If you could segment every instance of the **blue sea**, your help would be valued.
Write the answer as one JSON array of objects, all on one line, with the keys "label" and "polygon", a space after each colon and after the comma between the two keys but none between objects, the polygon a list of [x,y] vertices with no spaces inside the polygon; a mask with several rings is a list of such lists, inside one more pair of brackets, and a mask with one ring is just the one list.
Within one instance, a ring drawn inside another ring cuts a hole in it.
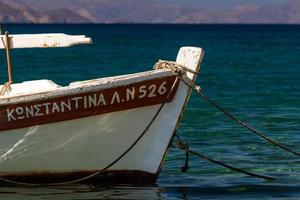
[{"label": "blue sea", "polygon": [[[202,88],[204,93],[226,109],[272,138],[296,151],[300,151],[300,26],[284,25],[4,25],[3,28],[12,34],[23,33],[50,33],[84,34],[93,38],[93,45],[53,49],[12,49],[14,82],[38,79],[50,79],[63,86],[73,81],[125,74],[150,70],[159,59],[175,60],[179,48],[183,46],[196,46],[204,48],[205,56],[197,82]],[[170,150],[160,176],[156,185],[150,186],[119,185],[115,186],[87,185],[75,185],[60,187],[27,188],[17,187],[0,187],[0,199],[146,199],[293,199],[300,199],[300,157],[295,156],[273,146],[237,125],[193,93],[177,134],[189,142],[191,148],[221,161],[252,172],[277,177],[276,181],[267,181],[237,173],[193,156],[190,157],[190,170],[186,173],[180,173],[184,162],[184,153],[174,149]],[[0,78],[2,83],[6,81],[6,66],[4,50],[0,54]]]}]

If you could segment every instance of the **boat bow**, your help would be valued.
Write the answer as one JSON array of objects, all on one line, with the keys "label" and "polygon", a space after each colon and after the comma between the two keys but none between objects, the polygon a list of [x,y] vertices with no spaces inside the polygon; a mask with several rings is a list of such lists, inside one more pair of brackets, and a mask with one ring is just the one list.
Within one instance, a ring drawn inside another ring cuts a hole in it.
[{"label": "boat bow", "polygon": [[[172,136],[179,123],[191,92],[189,87],[181,82],[176,85],[176,89],[172,95],[168,95],[177,77],[169,70],[164,69],[134,74],[72,83],[68,86],[44,88],[48,91],[43,92],[38,89],[36,94],[28,92],[24,94],[14,93],[14,87],[18,87],[18,92],[27,85],[11,85],[12,90],[10,94],[0,99],[1,128],[0,133],[0,177],[20,181],[33,182],[42,181],[46,182],[80,179],[95,173],[92,179],[100,182],[102,180],[125,183],[154,183],[158,176]],[[192,71],[199,71],[203,53],[201,48],[185,47],[180,49],[176,62],[188,68]],[[145,134],[135,143],[149,124],[158,110],[165,101],[165,104]],[[187,77],[194,81],[197,74],[187,71]],[[124,155],[118,161],[114,162],[120,155]]]}]

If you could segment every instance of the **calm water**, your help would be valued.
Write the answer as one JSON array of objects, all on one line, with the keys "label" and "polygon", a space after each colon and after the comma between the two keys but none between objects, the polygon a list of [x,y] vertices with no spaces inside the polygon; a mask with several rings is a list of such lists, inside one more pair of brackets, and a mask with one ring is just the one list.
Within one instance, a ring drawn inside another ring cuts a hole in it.
[{"label": "calm water", "polygon": [[[59,84],[65,85],[72,81],[138,72],[151,69],[153,65],[159,58],[175,60],[178,49],[182,46],[199,46],[205,48],[206,54],[198,81],[206,94],[220,103],[227,109],[280,142],[288,144],[292,149],[300,151],[300,26],[244,26],[200,25],[196,26],[184,25],[173,26],[169,25],[47,25],[10,25],[4,27],[12,33],[62,32],[70,34],[85,34],[92,37],[94,44],[90,46],[83,46],[64,49],[41,49],[13,50],[14,78],[16,82],[33,79],[51,79]],[[107,187],[82,185],[59,188],[0,188],[0,198],[5,199],[97,199],[105,198],[116,199],[244,199],[252,198],[271,199],[281,198],[296,199],[300,198],[300,158],[289,154],[275,148],[238,126],[194,95],[191,99],[178,133],[189,142],[191,147],[215,158],[248,170],[278,177],[277,181],[266,181],[245,176],[193,157],[190,162],[191,168],[187,174],[181,174],[180,169],[183,164],[183,153],[175,150],[170,151],[156,186],[148,187],[121,186]],[[1,83],[6,80],[5,54],[0,53]]]}]

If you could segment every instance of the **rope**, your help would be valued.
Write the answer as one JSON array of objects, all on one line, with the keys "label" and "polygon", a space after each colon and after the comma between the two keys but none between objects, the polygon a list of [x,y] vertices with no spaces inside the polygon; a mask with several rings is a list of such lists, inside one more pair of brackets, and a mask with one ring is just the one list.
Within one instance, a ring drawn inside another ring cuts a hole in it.
[{"label": "rope", "polygon": [[9,89],[11,84],[13,83],[9,81],[5,83],[2,87],[0,92],[0,96],[4,95]]},{"label": "rope", "polygon": [[82,182],[92,178],[104,172],[115,164],[125,156],[132,148],[136,146],[136,145],[147,132],[155,121],[159,115],[161,111],[167,102],[170,96],[174,91],[179,80],[177,76],[175,80],[176,81],[174,81],[170,91],[164,100],[144,130],[141,134],[128,148],[128,149],[119,156],[112,162],[101,170],[98,171],[92,174],[79,179],[74,180],[70,181],[54,183],[42,184],[44,183],[36,183],[38,184],[32,183],[20,182],[11,180],[1,177],[0,176],[0,180],[11,184],[17,185],[34,187],[41,186],[56,186],[73,184]]},{"label": "rope", "polygon": [[265,179],[270,180],[276,180],[276,178],[269,176],[253,173],[233,166],[222,162],[220,161],[203,154],[204,153],[193,151],[195,150],[190,150],[189,147],[188,143],[180,139],[180,137],[176,135],[178,141],[175,146],[173,143],[171,146],[180,150],[182,150],[200,158],[202,158],[206,160],[215,164],[220,165],[231,170],[253,177]]},{"label": "rope", "polygon": [[[239,124],[245,127],[256,134],[262,138],[279,147],[287,151],[296,155],[300,156],[300,154],[291,150],[287,147],[274,141],[266,136],[235,117],[217,104],[204,95],[201,90],[200,86],[196,85],[193,81],[189,79],[185,76],[186,72],[194,73],[194,74],[198,73],[186,67],[175,62],[161,60],[153,67],[156,69],[168,69],[172,71],[177,77],[174,82],[171,89],[166,98],[159,108],[145,129],[137,139],[130,145],[128,149],[124,152],[112,162],[101,170],[98,171],[92,174],[76,180],[63,182],[43,184],[38,184],[22,182],[15,181],[0,177],[0,180],[9,183],[17,185],[28,186],[55,186],[72,184],[79,183],[92,178],[104,172],[115,164],[125,156],[141,139],[146,133],[152,125],[156,119],[166,103],[168,99],[174,90],[177,83],[180,78],[183,82],[208,102],[218,109],[224,113]],[[214,163],[238,172],[246,174],[252,176],[266,179],[270,180],[274,180],[276,178],[263,175],[256,174],[242,170],[209,157],[199,152],[194,151],[189,149],[187,143],[184,149],[187,155],[190,153],[194,155],[202,158]],[[11,83],[7,82],[3,87],[0,94],[8,88]],[[172,146],[183,150],[182,144],[178,143],[177,146],[173,145]],[[183,171],[188,169],[188,164],[186,159],[185,167]]]},{"label": "rope", "polygon": [[189,165],[189,145],[188,143],[183,141],[176,133],[175,131],[174,135],[177,139],[176,145],[172,144],[170,145],[174,148],[178,148],[179,150],[183,150],[185,153],[185,161],[184,166],[181,167],[181,169],[182,173],[186,173],[189,169],[190,168]]},{"label": "rope", "polygon": [[192,70],[189,68],[188,68],[185,66],[173,61],[161,60],[159,60],[154,66],[153,68],[157,70],[160,69],[168,69],[175,73],[178,77],[179,74],[181,76],[186,74],[186,72],[189,72],[195,74],[199,74],[199,72]]},{"label": "rope", "polygon": [[227,116],[236,122],[236,123],[249,130],[256,135],[270,143],[288,152],[297,156],[300,156],[300,153],[297,152],[291,149],[285,145],[278,142],[267,136],[261,132],[252,127],[246,123],[242,121],[227,111],[221,107],[216,103],[210,99],[201,92],[197,92],[203,99],[225,114]]},{"label": "rope", "polygon": [[[187,77],[180,74],[177,75],[178,70],[180,72],[181,70],[177,68],[181,68],[183,66],[170,61],[159,61],[156,67],[156,69],[161,69],[166,66],[166,69],[170,69],[176,75],[189,87],[194,90],[197,94],[214,107],[225,114],[228,117],[234,121],[241,126],[249,130],[256,135],[268,142],[288,152],[297,156],[300,156],[300,153],[297,152],[291,149],[285,145],[278,142],[267,136],[261,132],[252,127],[224,109],[215,102],[208,97],[202,92],[201,87],[197,85],[191,80]],[[186,69],[186,66],[185,68],[182,69]]]}]

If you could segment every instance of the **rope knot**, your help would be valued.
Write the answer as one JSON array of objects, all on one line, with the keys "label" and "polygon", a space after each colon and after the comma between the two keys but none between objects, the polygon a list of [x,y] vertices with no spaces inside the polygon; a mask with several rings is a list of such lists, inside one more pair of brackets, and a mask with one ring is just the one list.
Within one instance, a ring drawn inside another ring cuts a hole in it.
[{"label": "rope knot", "polygon": [[189,149],[188,144],[185,142],[181,140],[177,141],[176,144],[177,148],[181,149],[179,150],[184,150],[185,151]]},{"label": "rope knot", "polygon": [[157,70],[158,69],[166,69],[170,70],[176,75],[180,77],[181,77],[187,73],[188,72],[196,74],[198,74],[198,72],[192,70],[185,66],[173,61],[159,60],[154,66],[153,68]]},{"label": "rope knot", "polygon": [[174,73],[179,76],[181,76],[187,73],[186,72],[186,71],[182,66],[175,62],[171,61],[160,60],[154,65],[154,69],[166,69],[170,70]]}]

